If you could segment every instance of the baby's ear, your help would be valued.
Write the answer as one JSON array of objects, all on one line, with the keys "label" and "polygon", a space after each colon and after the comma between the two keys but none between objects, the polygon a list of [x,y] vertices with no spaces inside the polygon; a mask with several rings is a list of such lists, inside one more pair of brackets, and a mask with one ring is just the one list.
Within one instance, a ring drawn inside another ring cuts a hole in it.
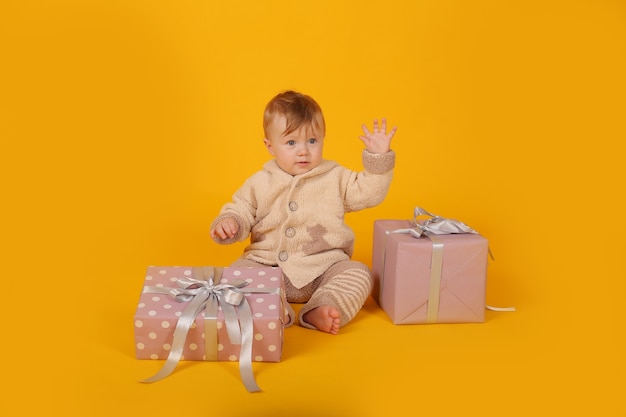
[{"label": "baby's ear", "polygon": [[264,144],[271,155],[274,155],[274,153],[271,142],[266,138],[264,138]]}]

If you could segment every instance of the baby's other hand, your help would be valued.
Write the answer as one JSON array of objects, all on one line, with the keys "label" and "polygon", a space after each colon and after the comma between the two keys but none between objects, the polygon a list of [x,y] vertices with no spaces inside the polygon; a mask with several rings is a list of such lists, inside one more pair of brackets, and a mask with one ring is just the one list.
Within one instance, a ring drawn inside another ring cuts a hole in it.
[{"label": "baby's other hand", "polygon": [[398,127],[394,126],[387,134],[387,123],[386,118],[382,118],[382,125],[379,130],[378,120],[376,118],[373,123],[373,132],[369,131],[365,124],[362,125],[364,135],[360,136],[361,139],[370,153],[381,154],[389,152],[390,148],[390,143]]},{"label": "baby's other hand", "polygon": [[210,233],[212,238],[218,237],[223,240],[235,237],[238,231],[238,224],[233,218],[229,217],[225,217],[218,222]]}]

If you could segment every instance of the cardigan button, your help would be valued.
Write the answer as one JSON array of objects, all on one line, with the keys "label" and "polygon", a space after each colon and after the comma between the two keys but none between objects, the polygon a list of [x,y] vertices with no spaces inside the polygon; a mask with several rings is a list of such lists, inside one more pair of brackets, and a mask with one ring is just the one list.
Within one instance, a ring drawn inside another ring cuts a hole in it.
[{"label": "cardigan button", "polygon": [[285,235],[288,237],[294,237],[296,233],[295,229],[292,227],[290,227],[285,230]]},{"label": "cardigan button", "polygon": [[285,251],[281,251],[278,256],[280,261],[286,261],[288,258],[289,257],[287,252]]},{"label": "cardigan button", "polygon": [[298,205],[295,201],[291,201],[290,203],[289,201],[289,207],[290,211],[296,211],[298,209]]}]

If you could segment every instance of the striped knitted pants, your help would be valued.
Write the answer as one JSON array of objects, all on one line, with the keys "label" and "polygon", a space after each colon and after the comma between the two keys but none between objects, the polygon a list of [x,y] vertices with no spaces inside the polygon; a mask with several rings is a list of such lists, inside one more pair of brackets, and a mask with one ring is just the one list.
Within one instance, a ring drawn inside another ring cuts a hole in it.
[{"label": "striped knitted pants", "polygon": [[[320,276],[308,285],[300,289],[295,288],[285,275],[285,281],[286,297],[288,302],[299,303],[305,303],[300,310],[298,319],[302,327],[314,329],[312,325],[305,322],[302,318],[305,313],[323,305],[334,306],[340,313],[340,326],[343,326],[353,319],[363,306],[372,289],[373,281],[368,267],[360,262],[348,260],[335,263]],[[235,267],[250,267],[261,266],[261,264],[241,258],[231,265]]]}]

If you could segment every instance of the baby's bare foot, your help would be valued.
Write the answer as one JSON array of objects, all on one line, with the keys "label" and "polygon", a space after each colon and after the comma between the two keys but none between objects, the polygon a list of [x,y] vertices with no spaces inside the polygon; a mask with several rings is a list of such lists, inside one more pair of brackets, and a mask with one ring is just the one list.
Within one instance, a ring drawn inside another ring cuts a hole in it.
[{"label": "baby's bare foot", "polygon": [[334,307],[326,305],[323,305],[308,312],[303,315],[303,320],[317,328],[318,330],[329,333],[334,335],[338,334],[340,326],[340,312]]}]

